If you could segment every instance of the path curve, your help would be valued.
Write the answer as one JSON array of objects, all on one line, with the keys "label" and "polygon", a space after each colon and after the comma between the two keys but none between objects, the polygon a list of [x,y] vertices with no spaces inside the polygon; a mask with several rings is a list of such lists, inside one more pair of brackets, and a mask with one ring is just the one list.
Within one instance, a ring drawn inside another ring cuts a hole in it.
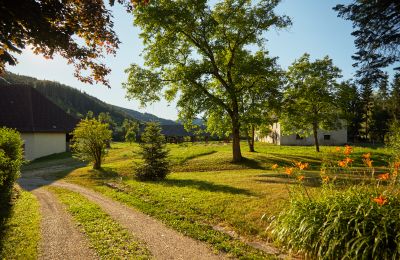
[{"label": "path curve", "polygon": [[[97,259],[94,250],[89,247],[89,243],[86,237],[80,232],[65,208],[52,193],[42,188],[32,190],[32,192],[37,198],[40,204],[40,209],[42,218],[41,223],[41,239],[39,251],[39,259]],[[29,190],[30,185],[22,181],[20,185],[24,188]]]},{"label": "path curve", "polygon": [[112,200],[98,193],[78,185],[60,181],[58,181],[51,184],[51,185],[68,189],[79,193],[83,195],[91,201],[97,204],[108,214],[136,237],[145,242],[148,248],[156,259],[225,259],[226,257],[214,254],[210,248],[206,244],[188,237],[166,226],[159,221],[130,207],[128,207],[118,202]]}]

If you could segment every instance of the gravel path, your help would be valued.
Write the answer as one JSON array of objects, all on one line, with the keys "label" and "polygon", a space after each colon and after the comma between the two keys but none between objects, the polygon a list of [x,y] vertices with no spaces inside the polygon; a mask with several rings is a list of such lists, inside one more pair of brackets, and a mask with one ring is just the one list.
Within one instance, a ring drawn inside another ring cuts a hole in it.
[{"label": "gravel path", "polygon": [[94,253],[89,249],[88,244],[84,237],[77,231],[69,215],[52,194],[41,187],[48,185],[65,188],[79,193],[86,197],[91,201],[97,204],[108,214],[125,228],[133,234],[133,236],[145,243],[155,259],[227,259],[222,255],[216,255],[206,244],[188,237],[166,226],[159,221],[134,209],[112,200],[96,192],[78,185],[65,182],[48,180],[30,174],[25,176],[18,181],[22,187],[36,195],[41,205],[42,216],[42,244],[41,250],[43,259],[94,259]]},{"label": "gravel path", "polygon": [[65,188],[73,191],[78,192],[97,204],[108,214],[115,220],[128,230],[132,232],[134,236],[145,242],[148,248],[156,259],[224,259],[225,257],[221,255],[215,255],[208,246],[200,242],[185,236],[178,232],[172,229],[167,227],[162,223],[142,213],[103,196],[98,193],[78,185],[59,181],[51,184],[55,186]]},{"label": "gravel path", "polygon": [[84,235],[79,232],[70,215],[66,211],[65,207],[52,195],[53,194],[42,188],[38,188],[35,184],[41,183],[37,181],[32,183],[25,180],[19,182],[23,189],[32,190],[32,192],[37,198],[40,204],[40,208],[42,217],[41,226],[41,235],[42,237],[39,250],[39,259],[97,259],[95,252],[89,248],[89,243]]}]

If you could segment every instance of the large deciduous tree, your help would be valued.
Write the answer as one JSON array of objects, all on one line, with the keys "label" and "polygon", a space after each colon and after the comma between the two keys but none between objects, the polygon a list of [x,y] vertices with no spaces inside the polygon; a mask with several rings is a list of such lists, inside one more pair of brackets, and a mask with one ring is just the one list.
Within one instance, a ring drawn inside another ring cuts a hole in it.
[{"label": "large deciduous tree", "polygon": [[289,133],[296,133],[302,136],[314,135],[316,150],[319,153],[318,129],[329,130],[337,129],[340,125],[339,116],[339,109],[336,102],[337,87],[338,87],[336,80],[341,77],[340,70],[336,67],[328,56],[322,59],[311,62],[309,54],[305,54],[297,60],[289,67],[287,72],[288,84],[284,94],[284,112],[282,116],[282,123],[284,132]]},{"label": "large deciduous tree", "polygon": [[[138,98],[143,105],[150,102],[159,100],[161,93],[170,101],[179,96],[177,103],[180,118],[188,122],[192,122],[196,115],[220,110],[227,114],[230,122],[233,142],[233,162],[241,161],[240,138],[242,96],[250,92],[259,85],[268,88],[268,75],[276,68],[275,59],[268,57],[268,53],[262,48],[265,32],[271,28],[283,28],[289,25],[290,21],[288,17],[275,15],[274,9],[280,1],[276,0],[262,0],[255,3],[249,0],[222,0],[211,6],[206,0],[178,0],[174,1],[160,0],[153,0],[148,4],[134,9],[135,19],[134,23],[142,29],[141,36],[145,45],[144,55],[146,69],[133,64],[127,71],[129,75],[128,80],[125,86],[128,98]],[[261,84],[264,80],[266,84]]]},{"label": "large deciduous tree", "polygon": [[[346,5],[340,4],[334,7],[340,17],[352,21],[355,30],[352,34],[355,38],[355,44],[358,50],[353,57],[356,61],[355,66],[359,67],[358,76],[363,80],[379,82],[384,76],[381,69],[393,64],[397,67],[400,57],[400,1],[396,0],[354,0],[351,4]],[[400,69],[398,66],[396,69]]]},{"label": "large deciduous tree", "polygon": [[[70,63],[75,65],[75,76],[82,81],[88,83],[99,82],[105,85],[109,86],[106,76],[111,70],[99,61],[105,54],[115,54],[119,41],[113,29],[112,15],[103,0],[71,0],[57,1],[35,0],[2,0],[0,4],[0,75],[5,69],[5,65],[16,65],[17,61],[14,53],[21,53],[22,49],[31,48],[37,54],[41,54],[46,58],[51,58],[58,53]],[[120,4],[124,4],[128,10],[132,9],[133,4],[140,1],[117,0]],[[115,0],[109,0],[110,5],[114,4]]]}]

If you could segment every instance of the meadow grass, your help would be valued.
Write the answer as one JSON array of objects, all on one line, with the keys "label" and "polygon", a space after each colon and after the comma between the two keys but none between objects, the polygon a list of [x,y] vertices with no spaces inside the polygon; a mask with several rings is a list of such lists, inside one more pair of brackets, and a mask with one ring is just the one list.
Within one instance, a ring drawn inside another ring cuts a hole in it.
[{"label": "meadow grass", "polygon": [[138,242],[124,229],[108,215],[101,210],[96,204],[91,202],[81,195],[75,192],[60,188],[52,187],[47,188],[55,194],[61,202],[67,206],[67,210],[72,214],[74,220],[79,223],[79,226],[89,238],[91,246],[94,248],[98,256],[102,259],[150,259],[151,257],[150,253],[144,245]]},{"label": "meadow grass", "polygon": [[37,259],[38,253],[38,245],[40,238],[40,221],[41,217],[39,211],[39,204],[35,197],[31,193],[18,189],[13,193],[17,195],[13,200],[11,205],[0,205],[0,259]]},{"label": "meadow grass", "polygon": [[[243,154],[246,158],[243,163],[232,163],[231,144],[213,143],[204,144],[169,144],[172,173],[164,181],[152,182],[139,182],[133,178],[134,166],[141,161],[138,154],[139,149],[137,144],[113,143],[108,155],[105,160],[101,171],[93,171],[89,166],[76,169],[64,177],[69,181],[90,187],[106,195],[138,209],[161,220],[168,225],[192,237],[209,243],[217,249],[241,258],[252,258],[265,257],[258,251],[250,248],[241,241],[269,240],[270,235],[266,230],[271,220],[289,205],[288,187],[297,188],[297,182],[284,174],[282,169],[277,172],[271,170],[271,165],[292,166],[294,161],[308,162],[311,167],[305,172],[306,178],[304,183],[312,194],[318,194],[320,187],[319,171],[322,159],[334,150],[334,147],[321,147],[321,153],[315,152],[315,147],[279,146],[257,143],[255,153],[247,152],[246,144],[242,143]],[[389,157],[389,152],[384,148],[354,147],[354,159],[364,153],[371,152],[377,166],[384,168]],[[361,159],[356,159],[352,165],[356,168],[363,168]],[[233,239],[225,233],[241,237],[240,241]]]}]

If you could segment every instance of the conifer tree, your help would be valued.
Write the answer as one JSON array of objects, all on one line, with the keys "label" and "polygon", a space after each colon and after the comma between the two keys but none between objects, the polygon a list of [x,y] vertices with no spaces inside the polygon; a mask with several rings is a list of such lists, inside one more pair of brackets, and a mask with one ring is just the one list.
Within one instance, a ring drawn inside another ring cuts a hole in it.
[{"label": "conifer tree", "polygon": [[141,150],[140,154],[143,160],[143,164],[136,168],[136,177],[141,180],[160,180],[165,178],[170,171],[169,167],[169,163],[167,159],[168,153],[169,153],[166,147],[165,138],[161,132],[161,128],[159,124],[155,122],[150,122],[146,124],[144,132],[141,137],[141,141],[140,146]]}]

